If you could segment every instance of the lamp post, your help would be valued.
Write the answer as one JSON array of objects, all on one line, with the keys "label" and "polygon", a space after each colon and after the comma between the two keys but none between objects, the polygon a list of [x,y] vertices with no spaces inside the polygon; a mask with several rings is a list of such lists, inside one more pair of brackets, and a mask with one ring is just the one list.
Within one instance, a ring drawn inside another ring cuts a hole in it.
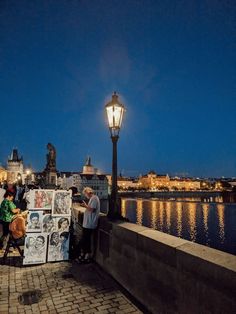
[{"label": "lamp post", "polygon": [[117,190],[117,144],[119,137],[119,132],[121,127],[123,116],[125,109],[124,105],[120,103],[118,99],[118,96],[115,91],[112,96],[112,100],[106,104],[105,108],[112,142],[113,146],[112,163],[112,187],[109,207],[108,218],[115,219],[120,217],[120,209],[118,205]]}]

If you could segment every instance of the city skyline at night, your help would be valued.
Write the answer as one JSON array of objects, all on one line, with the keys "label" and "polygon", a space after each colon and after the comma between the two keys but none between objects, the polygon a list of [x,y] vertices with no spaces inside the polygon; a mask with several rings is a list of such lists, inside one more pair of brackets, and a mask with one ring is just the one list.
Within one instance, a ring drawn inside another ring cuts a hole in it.
[{"label": "city skyline at night", "polygon": [[1,113],[0,162],[4,165],[13,148],[17,147],[24,160],[25,165],[31,165],[37,172],[45,168],[46,144],[51,141],[57,149],[57,166],[60,171],[80,171],[88,154],[94,163],[103,173],[110,173],[112,147],[103,106],[111,99],[112,93],[116,90],[126,110],[118,144],[118,171],[127,176],[135,176],[154,170],[158,173],[199,177],[236,177],[236,126],[235,122],[236,112],[235,102],[236,98],[235,24],[236,4],[231,0],[226,2],[190,1],[127,1],[124,5],[119,1],[97,1],[92,4],[88,1],[46,1],[34,2],[14,0],[10,2],[2,1],[0,5],[0,89]]}]

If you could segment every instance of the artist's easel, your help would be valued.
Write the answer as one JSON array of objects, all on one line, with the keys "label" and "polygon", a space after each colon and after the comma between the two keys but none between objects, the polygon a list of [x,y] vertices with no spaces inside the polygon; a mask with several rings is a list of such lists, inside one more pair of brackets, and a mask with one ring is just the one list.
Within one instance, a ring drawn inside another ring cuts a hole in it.
[{"label": "artist's easel", "polygon": [[9,233],[9,238],[7,244],[6,249],[4,253],[3,259],[4,263],[7,256],[10,251],[11,246],[14,250],[16,248],[21,256],[22,258],[23,256],[23,250],[21,249],[19,243],[18,245],[18,241],[21,239],[14,239],[11,233]]}]

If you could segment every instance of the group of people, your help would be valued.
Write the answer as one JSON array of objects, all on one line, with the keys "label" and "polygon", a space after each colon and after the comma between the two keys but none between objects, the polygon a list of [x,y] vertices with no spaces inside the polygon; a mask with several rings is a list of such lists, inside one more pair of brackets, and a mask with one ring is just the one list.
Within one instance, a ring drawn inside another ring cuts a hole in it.
[{"label": "group of people", "polygon": [[[90,187],[85,187],[83,193],[88,200],[88,202],[82,201],[81,206],[85,208],[82,227],[83,227],[82,237],[79,243],[78,254],[78,261],[81,263],[87,263],[91,261],[92,256],[91,245],[91,241],[94,231],[97,227],[100,210],[100,201],[98,197]],[[4,195],[4,199],[1,204],[0,209],[0,223],[2,226],[2,234],[0,237],[0,250],[3,250],[6,246],[6,240],[10,231],[14,233],[14,237],[18,239],[24,238],[26,231],[26,224],[25,222],[27,211],[21,212],[21,209],[16,206],[14,199],[16,195],[13,191],[7,190]],[[62,246],[64,246],[69,236],[69,219],[62,217],[58,222],[58,226],[62,236],[65,236],[61,240]],[[43,229],[46,230],[54,231],[54,223],[53,218],[49,216],[45,216],[45,220],[43,223]],[[38,229],[39,219],[36,213],[31,213],[30,219],[32,224],[31,229]],[[39,251],[37,246],[33,245],[34,248]],[[39,235],[38,240],[41,240]]]},{"label": "group of people", "polygon": [[0,209],[0,223],[2,227],[2,234],[0,237],[0,250],[3,250],[6,246],[6,241],[8,237],[10,230],[13,234],[14,232],[14,237],[16,240],[24,237],[26,232],[26,227],[25,221],[27,212],[21,212],[20,208],[17,208],[16,204],[13,201],[15,196],[13,192],[8,190],[7,190],[4,195],[4,199],[1,204]]},{"label": "group of people", "polygon": [[0,186],[2,190],[9,191],[7,192],[12,192],[14,199],[13,200],[15,205],[19,208],[23,210],[26,210],[27,204],[25,197],[27,192],[29,191],[29,187],[27,185],[23,185],[19,183],[15,184],[8,184],[6,182]]}]

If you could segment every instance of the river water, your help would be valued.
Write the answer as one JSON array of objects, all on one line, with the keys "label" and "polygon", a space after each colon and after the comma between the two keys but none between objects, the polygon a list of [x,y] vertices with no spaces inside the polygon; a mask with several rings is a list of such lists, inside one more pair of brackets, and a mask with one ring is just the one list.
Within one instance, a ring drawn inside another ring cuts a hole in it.
[{"label": "river water", "polygon": [[223,251],[236,255],[236,203],[225,203],[219,198],[202,200],[197,198],[182,198],[173,200],[163,199],[146,199],[122,198],[121,205],[122,215],[128,218],[131,222],[158,230],[178,237],[214,248]]}]

